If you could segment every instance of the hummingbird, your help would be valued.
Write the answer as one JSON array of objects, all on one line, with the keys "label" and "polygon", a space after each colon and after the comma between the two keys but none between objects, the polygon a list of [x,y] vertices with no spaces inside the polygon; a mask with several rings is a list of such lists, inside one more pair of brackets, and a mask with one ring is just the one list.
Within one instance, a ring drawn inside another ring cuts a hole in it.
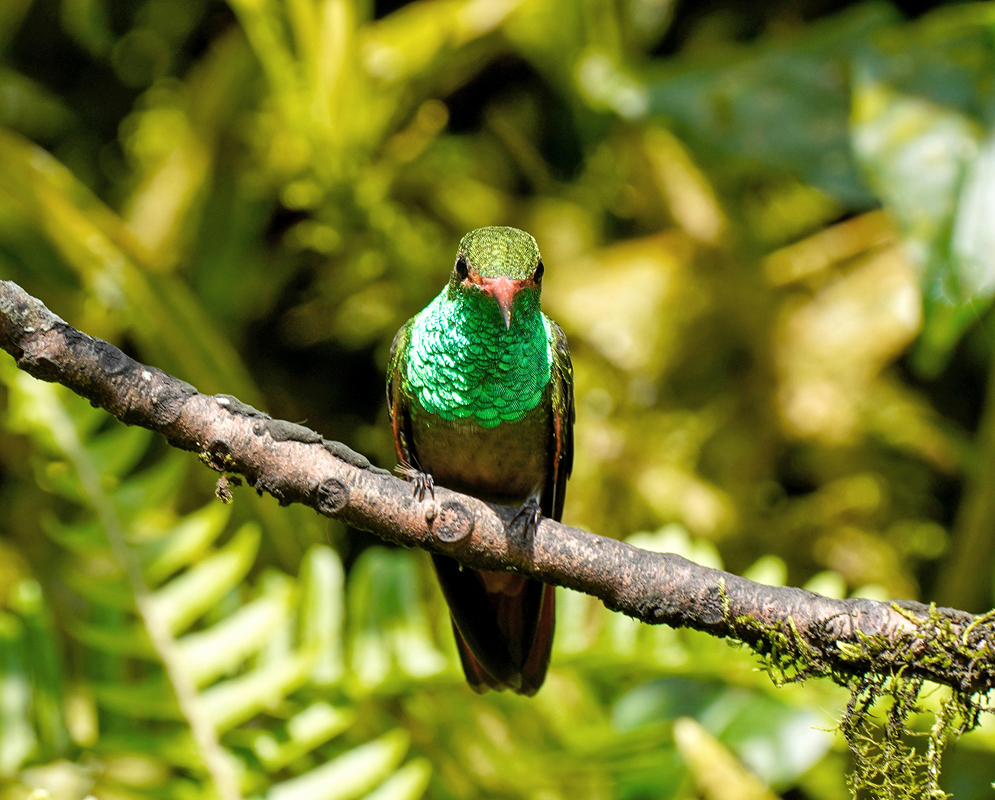
[{"label": "hummingbird", "polygon": [[[537,243],[529,233],[512,227],[483,227],[467,233],[461,241],[447,286],[429,305],[400,329],[392,343],[387,380],[388,403],[399,470],[415,483],[415,493],[421,500],[436,484],[490,502],[519,508],[510,524],[523,523],[526,535],[533,535],[542,515],[560,521],[573,455],[574,396],[572,367],[566,338],[560,327],[541,312],[540,299],[544,268]],[[448,556],[432,554],[433,564],[448,604],[461,663],[469,685],[477,692],[506,689],[532,696],[545,681],[554,632],[554,587],[514,573],[470,570]]]}]

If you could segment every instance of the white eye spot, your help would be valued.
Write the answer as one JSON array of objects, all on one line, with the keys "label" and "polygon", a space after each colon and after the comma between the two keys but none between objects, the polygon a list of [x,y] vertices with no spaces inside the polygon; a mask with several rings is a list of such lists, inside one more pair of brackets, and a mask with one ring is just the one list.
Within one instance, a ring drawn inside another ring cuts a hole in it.
[{"label": "white eye spot", "polygon": [[219,397],[215,399],[219,405],[226,406],[230,405],[230,400],[226,398]]},{"label": "white eye spot", "polygon": [[146,381],[150,381],[152,377],[152,373],[147,370],[143,370],[141,374],[142,379]]}]

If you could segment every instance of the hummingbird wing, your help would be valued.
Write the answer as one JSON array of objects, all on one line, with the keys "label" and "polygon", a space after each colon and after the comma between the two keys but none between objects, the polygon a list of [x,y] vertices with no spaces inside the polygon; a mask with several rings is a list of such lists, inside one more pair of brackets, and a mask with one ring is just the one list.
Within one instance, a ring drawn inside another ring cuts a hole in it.
[{"label": "hummingbird wing", "polygon": [[[573,429],[575,417],[574,390],[572,364],[565,334],[556,323],[550,320],[552,353],[550,421],[552,435],[546,483],[540,498],[540,506],[544,515],[558,521],[562,516],[567,480],[572,470],[574,449]],[[522,693],[530,695],[535,693],[544,681],[551,653],[555,621],[555,592],[552,586],[529,580],[522,593],[523,601],[522,618],[535,627],[533,632],[525,631],[526,642],[531,638],[531,645],[521,667]]]},{"label": "hummingbird wing", "polygon": [[554,322],[550,321],[553,359],[551,374],[551,420],[553,436],[547,480],[540,502],[543,514],[557,521],[562,518],[566,484],[572,471],[574,454],[574,440],[573,431],[575,416],[573,369],[566,337],[561,328]]},{"label": "hummingbird wing", "polygon": [[412,441],[409,402],[401,390],[411,329],[413,322],[413,318],[400,328],[392,341],[387,374],[387,400],[395,446],[396,455],[400,463],[409,467],[416,467],[414,454],[412,450]]}]

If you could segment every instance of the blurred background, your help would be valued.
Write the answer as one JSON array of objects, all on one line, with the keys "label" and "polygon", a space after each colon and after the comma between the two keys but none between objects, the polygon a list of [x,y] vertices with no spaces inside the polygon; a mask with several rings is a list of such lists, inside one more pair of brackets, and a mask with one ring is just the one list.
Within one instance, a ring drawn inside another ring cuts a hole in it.
[{"label": "blurred background", "polygon": [[[0,0],[0,278],[15,280],[72,324],[211,393],[224,392],[344,442],[388,469],[394,465],[383,378],[393,332],[443,287],[461,234],[479,225],[515,224],[537,237],[548,269],[543,306],[569,335],[577,382],[577,453],[564,522],[772,583],[803,586],[827,595],[920,599],[980,612],[992,607],[995,582],[995,403],[991,389],[995,271],[995,5],[916,2],[567,0]],[[228,507],[214,499],[215,474],[145,431],[126,428],[59,387],[33,381],[0,355],[0,796],[6,800],[217,797],[211,778],[228,775],[242,796],[286,800],[530,798],[845,798],[851,759],[834,726],[848,695],[824,680],[776,690],[750,653],[702,635],[638,625],[583,596],[561,590],[553,670],[537,698],[471,694],[458,667],[446,612],[425,558],[242,488]],[[944,786],[958,798],[990,797],[995,776],[995,726],[987,722],[945,758]]]}]

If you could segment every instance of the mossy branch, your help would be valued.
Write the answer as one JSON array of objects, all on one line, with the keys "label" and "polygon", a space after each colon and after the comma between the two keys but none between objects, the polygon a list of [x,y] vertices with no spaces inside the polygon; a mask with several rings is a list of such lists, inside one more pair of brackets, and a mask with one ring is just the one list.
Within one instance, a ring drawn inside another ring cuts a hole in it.
[{"label": "mossy branch", "polygon": [[[0,280],[0,346],[14,357],[19,367],[38,378],[62,384],[123,421],[161,433],[173,446],[198,453],[205,463],[222,474],[240,474],[259,492],[269,492],[283,504],[299,503],[399,544],[446,554],[473,568],[513,571],[601,598],[607,607],[647,623],[685,627],[744,642],[763,656],[776,681],[826,675],[852,688],[869,676],[897,676],[949,685],[960,698],[985,694],[995,685],[995,618],[907,601],[835,600],[796,588],[764,586],[722,571],[703,567],[674,554],[650,552],[544,518],[534,536],[527,539],[517,527],[505,528],[515,511],[440,488],[422,503],[412,496],[411,485],[370,464],[366,458],[302,425],[273,419],[227,395],[209,396],[156,368],[140,364],[114,346],[74,329],[13,283]],[[218,493],[229,491],[223,476]]]}]

